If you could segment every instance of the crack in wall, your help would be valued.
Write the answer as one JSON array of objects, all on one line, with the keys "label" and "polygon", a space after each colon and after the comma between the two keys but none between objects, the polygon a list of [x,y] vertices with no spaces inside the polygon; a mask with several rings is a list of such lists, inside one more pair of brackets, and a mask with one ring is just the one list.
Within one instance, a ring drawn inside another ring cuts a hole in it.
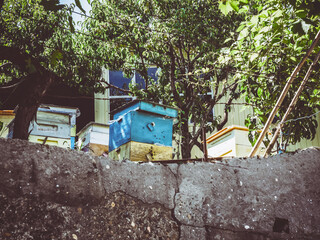
[{"label": "crack in wall", "polygon": [[174,189],[173,204],[173,209],[171,211],[172,218],[175,220],[178,225],[179,233],[179,240],[181,237],[181,225],[182,225],[180,221],[179,221],[175,215],[176,203],[176,196],[180,191],[178,177],[180,165],[178,164],[177,168],[177,172],[176,174],[174,173],[173,172],[171,168],[167,166],[167,168],[171,171],[174,176],[176,184],[176,187]]}]

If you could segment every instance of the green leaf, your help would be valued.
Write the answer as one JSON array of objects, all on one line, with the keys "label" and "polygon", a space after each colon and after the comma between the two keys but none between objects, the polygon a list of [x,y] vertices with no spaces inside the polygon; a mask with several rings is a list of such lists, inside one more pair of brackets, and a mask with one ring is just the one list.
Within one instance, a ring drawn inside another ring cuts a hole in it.
[{"label": "green leaf", "polygon": [[254,112],[260,116],[264,114],[263,113],[260,109],[256,108],[255,107]]},{"label": "green leaf", "polygon": [[296,57],[290,56],[290,59],[295,62],[297,61]]},{"label": "green leaf", "polygon": [[237,1],[230,1],[230,4],[233,9],[237,12],[239,11],[239,6],[238,8],[239,2]]},{"label": "green leaf", "polygon": [[227,43],[233,40],[232,38],[228,38],[223,42],[226,43]]},{"label": "green leaf", "polygon": [[256,15],[252,17],[250,21],[251,24],[253,25],[257,25],[258,21],[259,21],[259,17]]},{"label": "green leaf", "polygon": [[236,32],[240,32],[245,26],[246,28],[246,24],[241,24],[236,30]]},{"label": "green leaf", "polygon": [[298,10],[295,12],[296,16],[298,16],[300,18],[305,18],[307,16],[307,12],[304,10]]},{"label": "green leaf", "polygon": [[283,11],[279,9],[273,13],[273,17],[276,18],[278,18],[282,16],[283,15]]},{"label": "green leaf", "polygon": [[265,36],[263,34],[259,34],[255,36],[254,39],[255,41],[259,41]]},{"label": "green leaf", "polygon": [[238,40],[240,40],[247,37],[249,33],[248,28],[245,28],[239,33]]},{"label": "green leaf", "polygon": [[57,61],[62,59],[63,57],[63,55],[61,51],[60,50],[56,50],[52,53],[51,57],[50,62],[54,67],[57,63]]},{"label": "green leaf", "polygon": [[271,26],[266,26],[262,28],[259,32],[261,33],[265,33],[270,31],[271,30]]},{"label": "green leaf", "polygon": [[306,23],[306,22],[302,20],[301,23],[302,28],[305,33],[307,34],[309,30],[311,25]]},{"label": "green leaf", "polygon": [[269,16],[269,12],[267,10],[265,10],[263,11],[259,14],[260,19],[261,18],[267,18]]},{"label": "green leaf", "polygon": [[274,44],[282,41],[281,40],[279,37],[276,37],[272,39],[271,43]]},{"label": "green leaf", "polygon": [[231,6],[229,1],[224,2],[220,1],[219,4],[219,8],[221,12],[225,15],[226,15],[233,10],[233,7]]},{"label": "green leaf", "polygon": [[257,57],[258,59],[259,54],[258,53],[254,53],[250,55],[250,62],[254,61]]},{"label": "green leaf", "polygon": [[85,15],[86,11],[82,8],[82,6],[79,0],[75,0],[76,5]]},{"label": "green leaf", "polygon": [[263,89],[262,88],[258,88],[257,93],[260,98],[262,94],[263,93]]}]

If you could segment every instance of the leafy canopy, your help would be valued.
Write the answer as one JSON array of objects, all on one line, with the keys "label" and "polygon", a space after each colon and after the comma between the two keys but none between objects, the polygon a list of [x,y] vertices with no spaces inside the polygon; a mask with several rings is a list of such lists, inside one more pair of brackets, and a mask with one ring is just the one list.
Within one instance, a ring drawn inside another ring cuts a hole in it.
[{"label": "leafy canopy", "polygon": [[[241,23],[236,32],[238,33],[237,38],[232,39],[234,42],[231,47],[224,49],[229,55],[220,57],[220,61],[225,61],[234,64],[239,72],[238,76],[243,83],[241,88],[246,97],[247,102],[254,105],[255,116],[250,116],[246,121],[247,126],[258,136],[255,130],[259,129],[264,125],[282,90],[287,80],[299,62],[303,57],[311,44],[316,34],[319,30],[319,24],[320,2],[303,0],[296,1],[288,0],[265,0],[263,1],[227,1],[229,5],[236,2],[238,14],[245,15],[247,19]],[[318,75],[319,75],[319,67],[317,67],[311,76],[299,100],[295,109],[291,114],[290,119],[295,119],[312,115],[319,110],[319,93],[320,87]],[[313,139],[316,133],[317,123],[315,116],[298,121],[291,121],[285,124],[283,130],[285,141],[293,144],[297,142],[302,138]],[[316,47],[310,58],[293,83],[274,122],[279,121],[286,111],[288,106],[314,57],[320,48]],[[222,9],[227,14],[228,11]],[[255,138],[250,139],[254,142]]]},{"label": "leafy canopy", "polygon": [[[183,1],[173,0],[135,0],[123,1],[109,0],[101,1],[93,0],[91,16],[85,23],[86,30],[91,34],[104,40],[95,43],[90,51],[98,54],[105,59],[105,66],[110,69],[121,70],[129,77],[135,72],[143,78],[146,88],[141,90],[141,86],[132,85],[131,90],[137,97],[166,104],[180,108],[179,123],[176,130],[182,135],[182,157],[190,157],[191,148],[196,145],[201,147],[199,140],[202,126],[208,129],[221,128],[225,123],[225,118],[219,117],[212,119],[211,113],[214,105],[224,96],[229,93],[228,103],[226,107],[226,118],[232,100],[238,97],[237,91],[237,84],[229,75],[232,66],[217,63],[218,53],[222,47],[229,46],[224,42],[236,28],[241,16],[228,15],[224,16],[218,9],[219,2],[212,0],[187,0]],[[158,68],[158,81],[153,81],[148,75],[147,69],[150,65]],[[188,124],[191,120],[194,124],[194,128],[190,132]],[[207,94],[213,92],[212,97]],[[207,124],[210,120],[211,124]]]},{"label": "leafy canopy", "polygon": [[[48,91],[53,84],[57,84],[61,85],[62,82],[76,87],[83,92],[93,92],[95,86],[101,75],[101,69],[87,52],[84,39],[87,39],[88,35],[74,31],[73,22],[71,12],[74,6],[67,8],[59,3],[57,0],[37,0],[31,1],[25,0],[21,1],[7,0],[0,3],[0,83],[1,85],[0,90],[4,88],[12,89],[10,96],[11,100],[6,99],[4,103],[10,102],[19,106],[15,118],[13,138],[28,139],[29,134],[28,129],[31,120],[35,115],[42,98]],[[76,0],[77,5],[80,5],[78,0]]]},{"label": "leafy canopy", "polygon": [[[60,81],[64,81],[70,85],[79,87],[79,89],[85,92],[93,91],[95,81],[99,79],[101,71],[91,56],[87,54],[84,42],[85,35],[71,31],[74,23],[72,21],[71,12],[74,6],[68,8],[64,5],[60,5],[58,1],[47,0],[23,1],[5,0],[0,13],[0,46],[4,46],[18,49],[21,53],[25,53],[39,62],[46,69],[53,72],[60,77]],[[0,83],[4,84],[21,78],[31,73],[34,66],[27,61],[28,72],[20,68],[8,60],[4,60],[0,69]]]}]

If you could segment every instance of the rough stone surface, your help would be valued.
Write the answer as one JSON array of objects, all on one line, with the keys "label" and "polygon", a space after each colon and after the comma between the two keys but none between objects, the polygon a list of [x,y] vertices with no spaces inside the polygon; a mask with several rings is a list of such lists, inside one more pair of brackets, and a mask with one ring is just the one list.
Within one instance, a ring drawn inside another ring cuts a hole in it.
[{"label": "rough stone surface", "polygon": [[162,204],[171,209],[174,207],[174,197],[178,187],[177,184],[176,179],[170,168],[160,164],[146,163],[140,164],[128,161],[124,162],[115,161],[104,158],[100,160],[103,183],[104,188],[107,193],[111,193],[115,191],[121,190],[144,201],[144,202],[153,203],[157,202]]},{"label": "rough stone surface", "polygon": [[189,226],[182,225],[181,228],[181,237],[179,238],[184,239],[193,240],[206,239],[206,230],[205,228],[201,228]]},{"label": "rough stone surface", "polygon": [[[287,154],[264,159],[231,159],[221,163],[200,163],[181,165],[179,169],[179,191],[176,195],[176,206],[174,210],[176,218],[183,224],[198,227],[212,227],[212,229],[225,229],[232,232],[248,232],[252,231],[264,233],[270,233],[278,231],[287,233],[287,237],[306,235],[310,238],[320,239],[320,177],[320,151],[316,149],[309,149],[293,154]],[[226,237],[226,239],[236,239],[233,237]]]},{"label": "rough stone surface", "polygon": [[15,195],[19,193],[22,195],[30,195],[43,196],[60,203],[71,205],[99,200],[105,193],[101,180],[101,174],[98,173],[96,159],[85,153],[72,151],[56,147],[50,147],[45,145],[41,145],[19,140],[12,140],[0,139],[0,163],[1,191],[6,193]]},{"label": "rough stone surface", "polygon": [[165,165],[149,163],[139,164],[125,161],[121,162],[113,161],[105,157],[93,157],[86,153],[39,145],[19,140],[0,139],[0,239],[16,239],[20,240],[43,239],[182,239],[270,240],[275,239],[320,239],[320,150],[312,148],[292,154],[286,154],[264,159],[255,158],[247,159],[229,159],[222,162],[208,163],[203,162]]},{"label": "rough stone surface", "polygon": [[121,192],[118,192],[105,197],[96,205],[65,206],[53,202],[47,201],[35,196],[19,197],[12,199],[0,193],[0,239],[10,239],[14,240],[23,239],[47,240],[54,239],[78,239],[91,240],[117,239],[121,240],[126,239],[178,239],[178,224],[171,218],[171,211],[158,204],[149,205],[145,204],[140,201]]}]

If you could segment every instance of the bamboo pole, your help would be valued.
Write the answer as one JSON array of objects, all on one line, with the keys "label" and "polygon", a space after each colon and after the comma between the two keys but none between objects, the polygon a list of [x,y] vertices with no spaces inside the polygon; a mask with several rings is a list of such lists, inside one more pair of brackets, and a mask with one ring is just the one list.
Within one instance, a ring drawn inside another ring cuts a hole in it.
[{"label": "bamboo pole", "polygon": [[314,48],[318,42],[320,38],[320,31],[319,31],[314,39],[312,44],[307,52],[303,58],[296,67],[292,73],[283,90],[275,106],[270,114],[268,119],[259,137],[251,151],[249,155],[249,157],[253,157],[256,153],[271,124],[274,118],[284,99],[290,87],[290,86],[297,74],[300,70],[311,53]]},{"label": "bamboo pole", "polygon": [[275,132],[271,141],[268,146],[266,151],[264,155],[264,157],[268,157],[275,143],[280,132],[281,128],[283,124],[286,120],[288,116],[295,106],[298,100],[300,95],[306,84],[314,67],[318,61],[320,56],[320,52],[319,51],[309,68],[302,82],[301,82],[300,86],[290,104],[288,108],[281,121],[277,127],[276,132]]}]

